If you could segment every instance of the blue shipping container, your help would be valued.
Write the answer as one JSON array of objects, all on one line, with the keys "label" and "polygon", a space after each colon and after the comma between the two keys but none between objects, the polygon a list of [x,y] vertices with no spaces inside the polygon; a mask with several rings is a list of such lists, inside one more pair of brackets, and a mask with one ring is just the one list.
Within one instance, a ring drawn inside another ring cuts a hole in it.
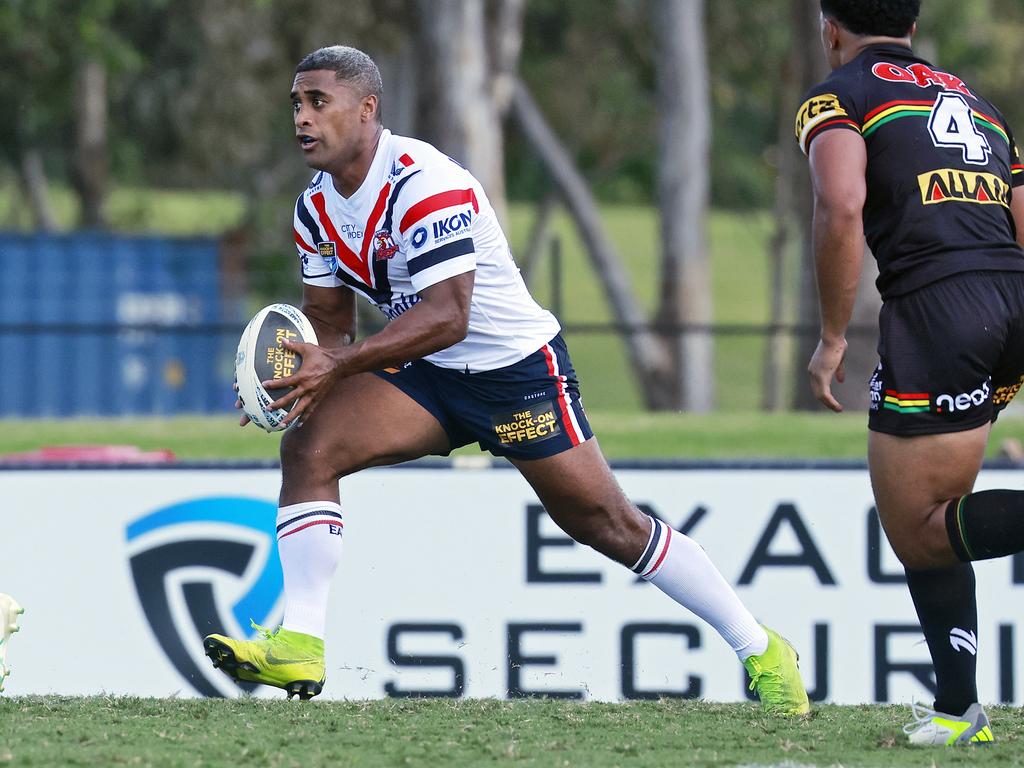
[{"label": "blue shipping container", "polygon": [[229,410],[235,400],[231,388],[234,347],[241,328],[235,302],[224,300],[218,243],[212,239],[129,236],[92,232],[63,235],[0,233],[0,356],[16,374],[0,400],[0,417],[52,417],[106,415],[165,415]]}]

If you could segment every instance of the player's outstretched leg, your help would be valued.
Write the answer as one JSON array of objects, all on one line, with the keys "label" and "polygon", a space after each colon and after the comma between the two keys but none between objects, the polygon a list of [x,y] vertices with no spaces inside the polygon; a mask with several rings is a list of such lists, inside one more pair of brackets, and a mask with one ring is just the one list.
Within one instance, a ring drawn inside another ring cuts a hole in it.
[{"label": "player's outstretched leg", "polygon": [[907,735],[911,744],[921,746],[990,745],[994,740],[987,716],[980,704],[974,703],[961,715],[952,715],[936,711],[919,704],[912,705],[914,721],[904,727],[904,731]]},{"label": "player's outstretched leg", "polygon": [[538,495],[552,519],[573,538],[626,566],[712,626],[747,666],[765,711],[773,715],[801,715],[809,712],[809,703],[797,665],[797,654],[783,638],[759,624],[699,544],[662,521],[646,515],[629,502],[613,476],[594,438],[559,454],[534,461],[512,460]]},{"label": "player's outstretched leg", "polygon": [[253,622],[252,626],[261,634],[257,640],[237,640],[216,634],[204,638],[204,650],[215,666],[234,679],[273,686],[285,690],[290,698],[294,695],[305,701],[322,692],[325,678],[324,646],[321,638],[281,628],[271,632]]},{"label": "player's outstretched leg", "polygon": [[809,713],[809,702],[798,666],[798,655],[789,642],[771,629],[759,625],[700,545],[656,518],[649,518],[651,530],[644,552],[631,569],[671,598],[709,623],[731,647],[745,667],[751,679],[750,688],[756,692],[766,713],[779,716],[803,715]]},{"label": "player's outstretched leg", "polygon": [[11,673],[7,663],[7,655],[11,635],[21,629],[18,623],[18,617],[25,611],[14,598],[6,594],[0,593],[0,692],[4,691],[4,680]]}]

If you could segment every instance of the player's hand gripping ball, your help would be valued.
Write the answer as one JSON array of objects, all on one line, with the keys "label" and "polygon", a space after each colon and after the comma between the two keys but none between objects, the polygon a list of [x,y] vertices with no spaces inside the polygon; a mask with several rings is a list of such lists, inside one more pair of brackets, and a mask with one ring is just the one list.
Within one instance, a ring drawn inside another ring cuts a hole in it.
[{"label": "player's hand gripping ball", "polygon": [[269,410],[270,404],[288,392],[290,388],[265,388],[261,382],[284,378],[295,373],[301,365],[302,357],[282,344],[284,340],[318,344],[314,329],[306,316],[295,306],[278,303],[265,307],[256,314],[243,331],[236,354],[235,379],[242,409],[250,420],[268,432],[284,429],[282,422],[288,413],[287,409]]}]

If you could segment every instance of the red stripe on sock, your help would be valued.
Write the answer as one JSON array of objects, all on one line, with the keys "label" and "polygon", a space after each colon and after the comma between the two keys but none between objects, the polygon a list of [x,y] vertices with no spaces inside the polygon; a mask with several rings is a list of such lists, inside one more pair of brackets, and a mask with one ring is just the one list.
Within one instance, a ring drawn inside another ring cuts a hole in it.
[{"label": "red stripe on sock", "polygon": [[667,553],[671,543],[672,531],[673,530],[669,525],[664,525],[664,529],[666,534],[666,540],[661,554],[652,568],[648,570],[648,575],[654,574],[661,565]]},{"label": "red stripe on sock", "polygon": [[343,530],[344,526],[342,521],[334,519],[332,520],[318,520],[307,523],[286,533],[281,534],[278,538],[278,541],[293,534],[315,525],[322,525],[326,524],[340,526]]}]

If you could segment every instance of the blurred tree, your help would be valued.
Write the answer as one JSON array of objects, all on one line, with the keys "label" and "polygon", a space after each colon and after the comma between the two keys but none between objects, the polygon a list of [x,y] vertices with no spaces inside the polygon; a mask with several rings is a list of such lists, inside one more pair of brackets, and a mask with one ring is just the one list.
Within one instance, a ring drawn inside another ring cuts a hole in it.
[{"label": "blurred tree", "polygon": [[[656,49],[658,137],[657,190],[662,246],[659,301],[655,323],[674,329],[688,325],[709,326],[712,320],[710,261],[705,232],[709,195],[710,105],[709,101],[703,0],[654,0],[651,19]],[[664,383],[669,390],[664,407],[699,412],[711,411],[714,402],[713,337],[704,329],[696,331],[674,331],[664,336],[673,372]]]},{"label": "blurred tree", "polygon": [[[0,142],[11,165],[18,169],[38,227],[52,229],[53,221],[46,194],[46,173],[51,170],[71,179],[80,200],[80,226],[95,227],[104,226],[103,203],[108,189],[109,161],[107,145],[107,72],[129,73],[139,62],[138,52],[114,29],[114,19],[130,11],[130,0],[47,0],[43,2],[11,0],[0,5],[0,38],[6,42],[0,49],[0,94],[7,108],[0,115]],[[43,161],[42,147],[46,148],[46,165]]]},{"label": "blurred tree", "polygon": [[[505,196],[503,121],[511,99],[510,78],[515,76],[522,38],[524,0],[500,0],[486,5],[476,0],[417,0],[418,22],[415,29],[421,78],[418,102],[417,133],[467,167],[481,183],[502,222],[507,222]],[[486,10],[493,12],[488,20]]]}]

